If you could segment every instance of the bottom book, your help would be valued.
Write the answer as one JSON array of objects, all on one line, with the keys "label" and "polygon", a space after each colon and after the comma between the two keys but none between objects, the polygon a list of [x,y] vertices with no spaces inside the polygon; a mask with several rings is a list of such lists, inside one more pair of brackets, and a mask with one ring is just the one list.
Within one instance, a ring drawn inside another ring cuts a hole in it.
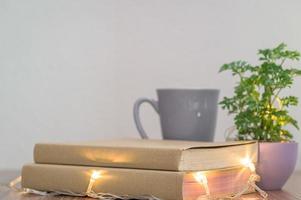
[{"label": "bottom book", "polygon": [[42,191],[53,191],[67,193],[86,194],[93,173],[97,172],[98,176],[92,186],[92,190],[96,193],[109,193],[117,195],[131,195],[135,196],[146,195],[152,195],[158,198],[166,200],[195,200],[207,194],[203,182],[199,182],[196,175],[201,173],[206,176],[209,190],[211,195],[218,197],[226,196],[234,194],[243,190],[247,183],[249,177],[251,173],[249,169],[244,167],[200,172],[188,172],[166,171],[150,170],[110,168],[78,166],[60,165],[34,164],[24,165],[22,172],[22,187]]}]

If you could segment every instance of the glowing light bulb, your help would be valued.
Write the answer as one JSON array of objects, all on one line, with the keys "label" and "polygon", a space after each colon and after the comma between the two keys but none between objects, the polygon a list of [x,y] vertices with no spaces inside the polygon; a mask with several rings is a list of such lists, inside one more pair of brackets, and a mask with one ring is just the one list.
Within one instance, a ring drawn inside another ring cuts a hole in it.
[{"label": "glowing light bulb", "polygon": [[90,177],[89,185],[88,186],[86,192],[88,194],[92,192],[92,188],[96,180],[100,178],[101,176],[101,172],[99,171],[93,171]]},{"label": "glowing light bulb", "polygon": [[202,185],[203,185],[204,188],[206,193],[206,196],[210,196],[210,192],[208,184],[208,181],[206,175],[202,172],[197,172],[193,174],[195,179],[196,179],[196,181]]},{"label": "glowing light bulb", "polygon": [[195,179],[200,183],[203,184],[207,184],[208,180],[207,182],[207,178],[206,175],[202,172],[196,172],[194,175]]},{"label": "glowing light bulb", "polygon": [[102,176],[101,175],[100,171],[93,171],[91,177],[91,179],[97,180],[98,179]]},{"label": "glowing light bulb", "polygon": [[255,166],[251,159],[248,157],[246,157],[242,159],[241,162],[244,166],[248,167],[252,172],[255,172]]}]

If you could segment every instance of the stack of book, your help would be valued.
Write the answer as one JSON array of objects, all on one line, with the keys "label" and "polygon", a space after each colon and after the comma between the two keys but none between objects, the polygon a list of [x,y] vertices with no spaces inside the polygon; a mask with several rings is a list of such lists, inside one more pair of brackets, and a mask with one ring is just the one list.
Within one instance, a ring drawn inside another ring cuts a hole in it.
[{"label": "stack of book", "polygon": [[247,183],[251,171],[240,163],[243,158],[247,157],[253,162],[257,162],[257,143],[252,141],[248,142],[238,142],[216,143],[157,140],[137,140],[127,139],[125,140],[109,140],[88,142],[86,143],[82,142],[77,144],[51,144],[43,143],[35,145],[34,154],[34,164],[25,165],[22,170],[22,187],[40,191],[53,191],[74,194],[86,194],[93,172],[98,172],[98,177],[93,184],[92,190],[96,193],[108,193],[118,195],[128,195],[132,196],[147,195],[151,195],[161,199],[170,200],[195,200],[208,192],[202,183],[200,183],[197,176],[197,172],[205,174],[211,195],[220,196],[230,195],[241,191]]}]

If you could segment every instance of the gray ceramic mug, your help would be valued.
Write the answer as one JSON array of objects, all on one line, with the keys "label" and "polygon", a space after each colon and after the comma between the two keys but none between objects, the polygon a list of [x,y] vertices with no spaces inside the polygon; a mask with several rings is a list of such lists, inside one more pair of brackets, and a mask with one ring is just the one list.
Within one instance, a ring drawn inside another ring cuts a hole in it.
[{"label": "gray ceramic mug", "polygon": [[186,140],[209,141],[213,141],[215,132],[217,113],[217,109],[219,90],[215,89],[158,89],[157,91],[158,101],[146,98],[141,98],[136,101],[134,105],[134,120],[139,133],[144,140],[149,138],[142,126],[139,113],[141,104],[148,103],[153,107],[160,117],[161,127],[163,139]]}]

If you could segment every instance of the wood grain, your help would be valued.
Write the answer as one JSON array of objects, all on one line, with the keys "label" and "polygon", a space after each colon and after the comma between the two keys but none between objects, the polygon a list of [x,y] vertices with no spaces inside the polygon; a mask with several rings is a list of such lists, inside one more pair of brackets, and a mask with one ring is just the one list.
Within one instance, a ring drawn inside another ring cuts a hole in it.
[{"label": "wood grain", "polygon": [[[58,196],[42,196],[30,194],[23,194],[8,187],[8,182],[19,176],[19,172],[14,170],[8,170],[4,171],[0,171],[0,200],[91,200],[91,198],[83,197],[78,197],[62,196],[64,195]],[[268,192],[269,194],[269,200],[301,200],[301,172],[295,172],[291,177],[285,186],[282,191],[272,191]],[[261,200],[260,196],[256,194],[243,195],[242,200]]]}]

